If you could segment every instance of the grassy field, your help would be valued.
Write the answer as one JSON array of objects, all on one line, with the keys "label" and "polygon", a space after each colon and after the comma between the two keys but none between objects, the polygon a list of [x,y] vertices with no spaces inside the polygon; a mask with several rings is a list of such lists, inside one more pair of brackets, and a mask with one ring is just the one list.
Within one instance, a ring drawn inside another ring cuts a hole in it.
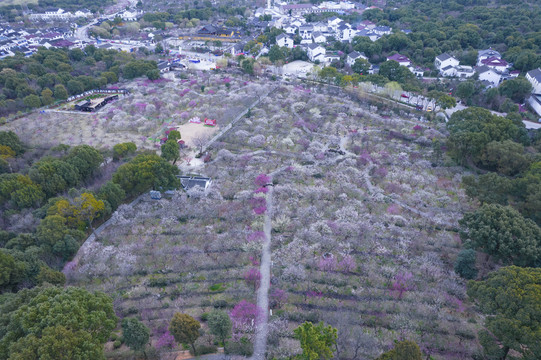
[{"label": "grassy field", "polygon": [[[198,171],[213,178],[210,194],[179,194],[169,200],[145,201],[134,207],[123,206],[114,217],[115,224],[108,228],[93,248],[80,256],[67,273],[69,283],[107,292],[115,298],[115,310],[121,317],[136,314],[152,329],[154,345],[174,312],[181,311],[203,320],[204,314],[215,308],[230,310],[242,300],[255,303],[256,284],[246,280],[247,274],[259,265],[263,217],[252,210],[260,204],[254,180],[258,175],[281,170],[274,178],[274,212],[272,216],[272,257],[270,303],[273,310],[269,325],[269,357],[286,358],[299,352],[299,344],[291,339],[293,329],[302,321],[323,321],[338,328],[338,349],[340,358],[372,359],[393,345],[394,340],[407,338],[416,341],[425,353],[437,359],[470,359],[478,350],[476,335],[479,319],[465,295],[465,283],[451,269],[461,242],[455,230],[462,212],[471,206],[461,187],[461,169],[445,166],[431,144],[443,136],[438,125],[418,123],[399,111],[385,106],[374,107],[336,89],[280,86],[211,148],[214,159]],[[244,335],[251,339],[254,332],[248,331]]]}]

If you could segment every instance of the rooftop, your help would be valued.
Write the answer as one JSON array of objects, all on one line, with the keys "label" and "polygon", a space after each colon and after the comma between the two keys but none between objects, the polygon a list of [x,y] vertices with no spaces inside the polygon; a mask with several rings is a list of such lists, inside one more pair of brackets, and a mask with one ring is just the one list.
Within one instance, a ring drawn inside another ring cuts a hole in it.
[{"label": "rooftop", "polygon": [[541,82],[541,69],[539,68],[532,70],[527,73],[528,76],[535,79],[539,82]]},{"label": "rooftop", "polygon": [[453,57],[446,53],[444,53],[439,55],[435,58],[441,61],[444,61]]},{"label": "rooftop", "polygon": [[400,63],[401,62],[410,62],[410,59],[407,57],[398,53],[388,57],[387,56],[387,60],[392,60],[396,61]]}]

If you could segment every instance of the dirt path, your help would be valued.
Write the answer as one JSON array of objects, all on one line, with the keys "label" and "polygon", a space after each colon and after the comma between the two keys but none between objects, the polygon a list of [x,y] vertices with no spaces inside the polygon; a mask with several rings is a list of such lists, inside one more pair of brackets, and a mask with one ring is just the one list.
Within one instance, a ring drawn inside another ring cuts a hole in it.
[{"label": "dirt path", "polygon": [[271,252],[270,248],[271,242],[271,221],[273,210],[273,186],[267,186],[268,192],[266,196],[266,207],[264,227],[264,232],[265,236],[262,250],[261,265],[260,263],[261,283],[257,295],[257,305],[262,311],[262,315],[259,323],[254,346],[254,352],[253,359],[257,360],[261,360],[265,359],[268,329],[269,303],[268,294],[270,286],[270,278]]},{"label": "dirt path", "polygon": [[[273,207],[273,195],[274,185],[267,186],[268,191],[266,197],[266,209],[264,223],[264,231],[265,237],[262,249],[262,254],[260,267],[261,283],[257,293],[257,305],[262,311],[262,316],[259,322],[254,345],[254,353],[251,359],[258,360],[264,360],[266,352],[268,329],[269,303],[269,295],[271,272],[271,238]],[[269,183],[272,184],[273,177],[288,168],[288,165],[276,170],[268,175],[270,179]]]}]

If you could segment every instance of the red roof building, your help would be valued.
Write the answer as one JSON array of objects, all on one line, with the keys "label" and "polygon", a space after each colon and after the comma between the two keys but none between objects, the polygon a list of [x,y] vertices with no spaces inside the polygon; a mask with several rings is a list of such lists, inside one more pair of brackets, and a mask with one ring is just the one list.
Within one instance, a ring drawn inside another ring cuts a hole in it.
[{"label": "red roof building", "polygon": [[216,120],[214,119],[209,119],[205,118],[204,123],[204,125],[209,126],[216,126]]},{"label": "red roof building", "polygon": [[387,60],[391,61],[392,60],[398,62],[399,64],[407,67],[407,66],[411,65],[411,60],[407,57],[398,53],[391,56],[387,57]]}]

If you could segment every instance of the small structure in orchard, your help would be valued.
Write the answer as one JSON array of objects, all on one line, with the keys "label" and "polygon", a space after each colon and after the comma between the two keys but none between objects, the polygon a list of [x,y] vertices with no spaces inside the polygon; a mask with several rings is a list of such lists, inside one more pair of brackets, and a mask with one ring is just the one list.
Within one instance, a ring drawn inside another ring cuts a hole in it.
[{"label": "small structure in orchard", "polygon": [[205,118],[204,123],[205,126],[212,126],[212,127],[216,126],[216,121],[215,119],[211,119]]},{"label": "small structure in orchard", "polygon": [[207,191],[212,182],[211,178],[206,177],[194,176],[185,176],[179,175],[177,176],[180,180],[180,185],[181,185],[183,189],[187,191],[196,187],[200,187],[203,191]]},{"label": "small structure in orchard", "polygon": [[161,193],[160,191],[156,191],[152,190],[151,189],[150,194],[151,199],[156,200],[160,200],[162,196],[161,197]]},{"label": "small structure in orchard", "polygon": [[107,97],[81,101],[74,106],[75,110],[86,112],[93,112],[99,109],[109,103],[113,101],[118,99],[118,95],[110,95],[112,96],[107,96]]}]

